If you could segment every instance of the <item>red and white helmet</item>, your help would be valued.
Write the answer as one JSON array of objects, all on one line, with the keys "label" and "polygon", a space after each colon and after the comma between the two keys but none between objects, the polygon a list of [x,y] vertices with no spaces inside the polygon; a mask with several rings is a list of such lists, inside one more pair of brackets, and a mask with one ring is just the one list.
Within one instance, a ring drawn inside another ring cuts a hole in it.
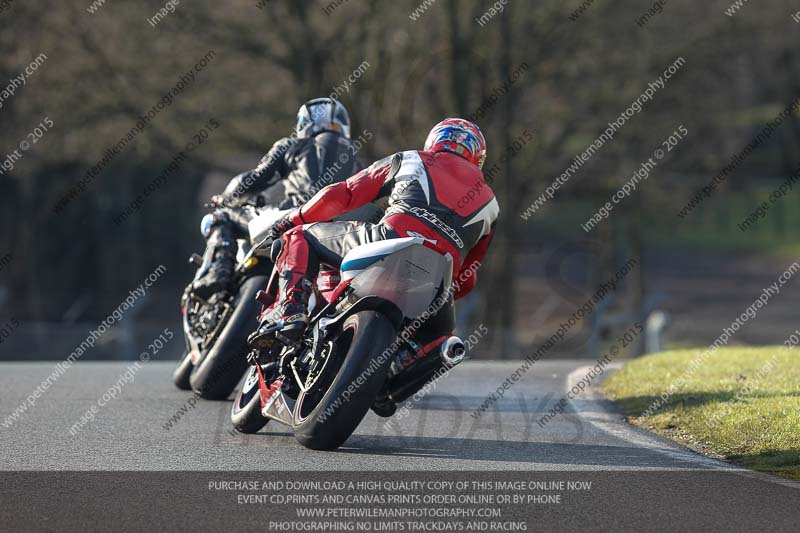
[{"label": "red and white helmet", "polygon": [[485,139],[479,127],[470,121],[458,118],[447,118],[439,123],[430,131],[424,146],[424,150],[435,152],[444,150],[457,153],[481,168],[485,161],[487,148]]}]

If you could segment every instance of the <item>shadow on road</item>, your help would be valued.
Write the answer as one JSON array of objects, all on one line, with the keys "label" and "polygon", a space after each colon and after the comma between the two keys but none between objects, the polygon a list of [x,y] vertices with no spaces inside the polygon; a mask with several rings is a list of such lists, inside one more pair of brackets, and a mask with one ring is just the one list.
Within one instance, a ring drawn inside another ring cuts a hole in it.
[{"label": "shadow on road", "polygon": [[[572,444],[459,438],[376,436],[353,435],[338,452],[366,455],[407,456],[446,458],[479,461],[520,462],[529,462],[559,465],[578,465],[614,467],[674,467],[674,457],[668,457],[648,449],[624,446],[604,446],[581,444]],[[686,463],[687,468],[700,469],[708,469],[712,467]]]}]

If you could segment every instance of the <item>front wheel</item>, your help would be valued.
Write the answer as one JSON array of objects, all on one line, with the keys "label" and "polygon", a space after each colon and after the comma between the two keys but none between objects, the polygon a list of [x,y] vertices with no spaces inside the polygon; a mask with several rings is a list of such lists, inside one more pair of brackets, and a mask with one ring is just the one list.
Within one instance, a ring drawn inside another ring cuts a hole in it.
[{"label": "front wheel", "polygon": [[[253,365],[248,372],[234,401],[231,412],[231,420],[235,429],[240,432],[246,434],[257,433],[269,422],[269,418],[265,417],[261,414],[261,401],[257,368]],[[277,363],[272,363],[263,368],[264,375],[268,382],[277,377]]]},{"label": "front wheel", "polygon": [[181,359],[181,360],[178,366],[173,373],[173,382],[178,389],[185,390],[191,390],[190,380],[190,376],[194,366],[192,360],[191,353],[187,350]]},{"label": "front wheel", "polygon": [[300,393],[295,407],[293,428],[297,440],[307,448],[318,450],[333,450],[342,445],[357,427],[370,408],[384,382],[394,355],[387,350],[396,335],[395,330],[388,318],[376,311],[361,311],[347,318],[342,326],[342,330],[334,342],[333,350],[320,374],[308,391]]}]

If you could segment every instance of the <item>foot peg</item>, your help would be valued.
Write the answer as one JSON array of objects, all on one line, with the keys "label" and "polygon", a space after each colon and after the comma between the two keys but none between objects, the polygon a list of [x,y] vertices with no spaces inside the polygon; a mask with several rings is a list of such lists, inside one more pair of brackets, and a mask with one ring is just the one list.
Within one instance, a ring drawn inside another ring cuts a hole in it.
[{"label": "foot peg", "polygon": [[279,323],[271,323],[260,327],[248,337],[247,342],[250,347],[262,350],[271,348],[276,340],[276,332],[283,325]]},{"label": "foot peg", "polygon": [[459,337],[451,336],[444,341],[440,346],[441,357],[445,364],[450,367],[454,366],[463,361],[466,355],[466,348],[463,342]]},{"label": "foot peg", "polygon": [[291,346],[297,344],[302,339],[302,335],[305,330],[305,323],[287,323],[282,320],[272,323],[268,323],[262,326],[248,337],[247,342],[250,347],[260,350],[270,349],[275,345]]}]

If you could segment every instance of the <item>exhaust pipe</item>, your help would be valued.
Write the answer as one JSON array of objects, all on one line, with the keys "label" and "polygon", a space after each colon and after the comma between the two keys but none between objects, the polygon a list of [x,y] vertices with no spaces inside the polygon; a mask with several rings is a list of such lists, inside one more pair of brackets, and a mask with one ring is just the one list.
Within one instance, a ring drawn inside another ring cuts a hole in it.
[{"label": "exhaust pipe", "polygon": [[386,387],[387,391],[386,395],[397,403],[404,401],[418,391],[432,378],[444,368],[451,368],[461,362],[466,357],[466,347],[459,337],[451,336],[441,343],[439,347],[439,356],[437,357],[435,351],[416,361],[408,368],[396,376],[389,379]]},{"label": "exhaust pipe", "polygon": [[446,366],[452,367],[462,362],[466,355],[466,348],[463,342],[459,337],[451,336],[444,341],[440,346],[441,357]]}]

